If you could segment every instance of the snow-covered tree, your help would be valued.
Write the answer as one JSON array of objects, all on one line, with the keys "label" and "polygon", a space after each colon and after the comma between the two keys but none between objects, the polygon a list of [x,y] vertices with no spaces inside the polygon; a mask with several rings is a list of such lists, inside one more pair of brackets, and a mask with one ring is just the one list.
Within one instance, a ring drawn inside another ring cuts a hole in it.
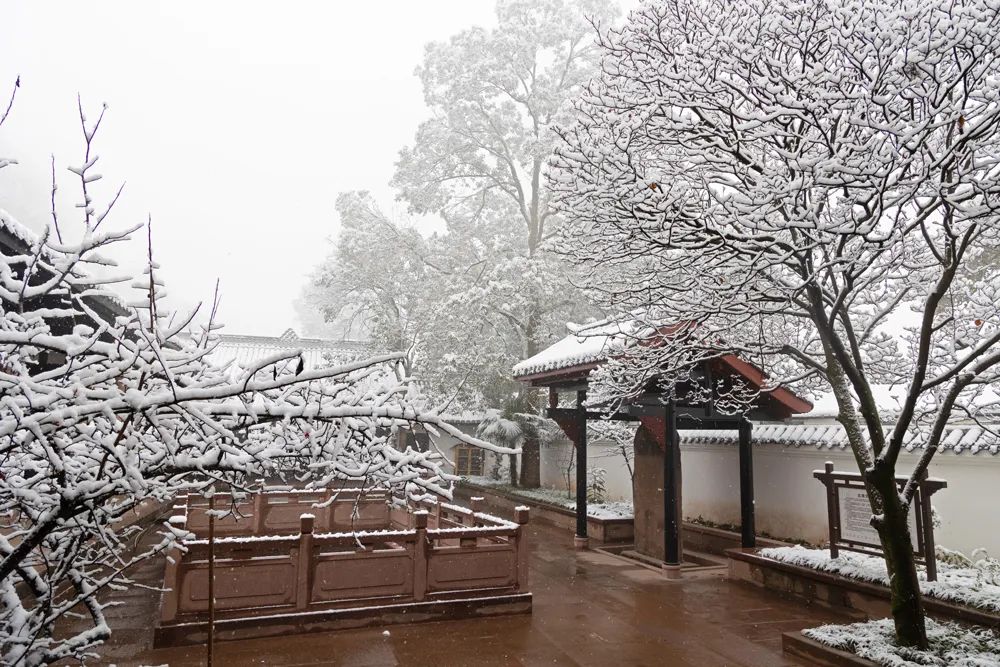
[{"label": "snow-covered tree", "polygon": [[[549,446],[565,437],[559,427],[552,421],[538,414],[519,402],[516,397],[507,403],[504,410],[487,409],[477,428],[477,436],[510,449],[523,451],[525,442],[532,438],[540,446]],[[516,486],[519,482],[516,458],[511,455],[508,469],[511,484]]]},{"label": "snow-covered tree", "polygon": [[[615,13],[606,0],[499,0],[495,29],[468,29],[445,42],[429,44],[419,72],[431,117],[420,125],[413,145],[402,150],[392,184],[414,213],[438,215],[446,224],[446,232],[426,239],[364,206],[360,216],[385,236],[368,235],[370,256],[382,258],[372,276],[329,262],[326,283],[334,287],[341,276],[365,280],[369,286],[392,284],[392,303],[373,289],[342,293],[365,304],[358,310],[376,318],[375,330],[398,334],[399,346],[412,354],[415,372],[432,372],[446,401],[458,390],[454,405],[470,408],[493,405],[509,413],[513,402],[528,413],[538,413],[532,394],[509,379],[509,367],[564,331],[565,321],[580,318],[582,299],[568,279],[569,268],[543,246],[551,234],[552,210],[542,181],[555,138],[550,129],[570,96],[594,74],[597,54],[588,17],[601,20]],[[526,487],[539,484],[538,436],[530,430],[525,436],[521,480]],[[357,195],[350,195],[351,211],[339,210],[345,227],[336,256],[357,251],[363,237],[349,238],[346,231],[357,217]],[[353,302],[321,297],[338,305]]]},{"label": "snow-covered tree", "polygon": [[397,223],[384,214],[367,192],[348,192],[338,196],[336,204],[340,225],[338,240],[331,256],[317,268],[312,292],[305,296],[323,311],[328,322],[346,319],[347,328],[359,326],[368,332],[375,346],[382,349],[404,352],[411,366],[415,348],[429,319],[423,309],[435,307],[429,291],[429,267],[426,260],[431,252],[425,239],[415,228]]},{"label": "snow-covered tree", "polygon": [[510,330],[521,344],[521,355],[531,356],[552,333],[545,316],[565,305],[568,285],[542,248],[550,233],[553,213],[542,178],[555,138],[551,129],[568,100],[595,72],[597,52],[589,19],[601,21],[615,14],[611,4],[601,0],[498,0],[496,28],[489,30],[475,28],[459,33],[446,42],[428,44],[423,65],[417,70],[432,117],[419,126],[414,144],[401,152],[393,184],[414,211],[438,214],[445,219],[453,236],[479,238],[484,244],[482,275],[472,293],[484,305],[481,315]]},{"label": "snow-covered tree", "polygon": [[588,442],[606,441],[609,445],[605,456],[621,460],[624,464],[631,480],[634,479],[634,463],[635,459],[634,444],[637,427],[635,423],[629,422],[600,420],[588,424]]},{"label": "snow-covered tree", "polygon": [[[167,313],[149,224],[111,232],[105,223],[118,195],[106,207],[96,205],[93,141],[104,114],[90,124],[80,108],[87,153],[80,165],[69,167],[81,189],[77,234],[57,212],[53,195],[52,227],[37,237],[0,212],[5,252],[0,253],[0,662],[6,665],[32,665],[84,658],[109,635],[101,593],[127,584],[130,567],[167,549],[179,535],[165,525],[158,545],[136,551],[119,524],[141,502],[169,503],[176,494],[222,485],[253,493],[267,474],[294,474],[298,480],[320,487],[362,480],[368,488],[449,495],[454,477],[444,472],[439,454],[397,449],[393,429],[411,422],[508,455],[511,451],[471,438],[448,424],[426,406],[399,367],[403,355],[391,354],[334,367],[303,370],[301,352],[275,354],[246,368],[219,367],[208,361],[217,343],[215,306],[199,321],[197,312]],[[149,243],[145,271],[131,283],[140,296],[124,304],[106,286],[132,278],[96,278],[95,267],[112,268],[114,248],[141,230]],[[91,620],[87,629],[70,620],[81,615]]]},{"label": "snow-covered tree", "polygon": [[[933,459],[949,419],[995,417],[1000,335],[1000,270],[990,254],[1000,239],[1000,8],[985,0],[818,0],[796,1],[660,0],[632,13],[624,29],[604,34],[602,74],[577,101],[575,119],[563,127],[550,185],[565,221],[562,249],[593,272],[588,286],[595,299],[658,336],[652,344],[629,346],[598,373],[605,400],[637,392],[653,374],[667,371],[667,388],[701,360],[735,352],[765,367],[773,384],[830,389],[872,503],[872,524],[880,536],[892,582],[892,612],[900,643],[926,646],[924,619],[906,520],[919,479]],[[923,452],[903,489],[894,481],[903,447]],[[897,409],[887,411],[875,401],[877,384],[899,385],[905,394]]]},{"label": "snow-covered tree", "polygon": [[[481,406],[495,396],[498,382],[505,376],[513,352],[501,333],[478,318],[464,291],[474,280],[478,261],[474,244],[453,243],[449,237],[434,235],[427,237],[406,220],[395,220],[381,210],[366,192],[341,193],[336,203],[342,227],[332,254],[315,271],[314,284],[306,297],[310,305],[324,312],[328,321],[364,330],[378,349],[404,352],[407,371],[413,375],[427,395],[435,397],[445,409]],[[475,364],[462,355],[475,345]]]}]

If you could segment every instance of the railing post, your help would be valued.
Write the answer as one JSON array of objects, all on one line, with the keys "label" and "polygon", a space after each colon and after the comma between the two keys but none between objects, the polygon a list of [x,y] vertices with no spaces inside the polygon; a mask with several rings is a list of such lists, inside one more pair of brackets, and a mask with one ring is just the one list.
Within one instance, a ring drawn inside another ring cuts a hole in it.
[{"label": "railing post", "polygon": [[179,605],[179,596],[181,591],[180,573],[181,561],[183,553],[179,547],[175,546],[169,551],[164,576],[164,587],[171,590],[165,592],[163,606],[161,612],[161,624],[171,623],[176,619]]},{"label": "railing post", "polygon": [[252,535],[263,535],[265,524],[264,517],[265,509],[265,492],[262,490],[253,495],[253,512]]},{"label": "railing post", "polygon": [[336,532],[334,526],[334,503],[330,502],[332,495],[331,490],[327,487],[323,489],[323,492],[320,499],[320,504],[324,506],[325,515],[321,518],[326,519],[319,522],[327,532]]},{"label": "railing post", "polygon": [[529,521],[529,515],[530,509],[526,506],[520,506],[515,508],[515,521],[518,525],[515,536],[516,578],[517,590],[522,591],[526,591],[528,586],[528,580],[529,572],[528,563],[527,532],[526,527]]},{"label": "railing post", "polygon": [[829,548],[831,559],[839,558],[839,551],[837,544],[839,537],[837,529],[839,525],[839,510],[837,498],[837,493],[832,476],[834,472],[834,464],[828,460],[824,465],[825,476],[823,480],[826,487],[828,512],[829,536]]},{"label": "railing post", "polygon": [[484,501],[484,497],[471,497],[472,525],[475,526],[481,526],[482,524],[479,519],[475,515],[478,513],[482,512]]},{"label": "railing post", "polygon": [[172,516],[184,516],[184,526],[187,527],[187,523],[190,519],[190,506],[188,496],[183,496],[183,502],[176,502],[172,507]]},{"label": "railing post", "polygon": [[215,567],[215,525],[214,504],[215,494],[213,488],[208,499],[208,622],[207,650],[206,661],[208,667],[213,667],[214,659],[215,617],[215,593],[214,589]]},{"label": "railing post", "polygon": [[425,598],[427,591],[428,559],[427,524],[429,513],[425,510],[417,510],[413,515],[415,530],[415,538],[413,556],[413,593],[415,601],[421,601]]},{"label": "railing post", "polygon": [[310,584],[313,556],[313,535],[315,516],[311,514],[305,513],[300,516],[300,532],[297,559],[296,576],[296,608],[301,609],[307,609],[310,599]]},{"label": "railing post", "polygon": [[[470,500],[472,514],[470,517],[472,527],[478,527],[484,525],[475,515],[481,512],[484,504],[484,498],[480,497],[472,497]],[[478,538],[474,537],[469,538],[464,537],[459,540],[460,547],[474,547],[478,546]],[[466,525],[464,515],[463,516],[463,526]]]}]

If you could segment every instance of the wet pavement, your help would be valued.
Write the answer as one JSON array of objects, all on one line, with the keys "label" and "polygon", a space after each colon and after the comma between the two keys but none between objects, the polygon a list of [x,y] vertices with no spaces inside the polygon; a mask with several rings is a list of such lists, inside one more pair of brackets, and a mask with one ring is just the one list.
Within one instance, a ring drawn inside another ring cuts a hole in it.
[{"label": "wet pavement", "polygon": [[[722,578],[725,571],[669,582],[660,573],[600,552],[573,552],[571,535],[562,530],[537,523],[531,525],[531,589],[535,597],[532,615],[394,626],[217,643],[215,665],[236,666],[248,665],[368,667],[398,665],[515,665],[641,666],[646,665],[771,667],[809,664],[781,654],[781,633],[829,622],[844,622],[847,617]],[[133,591],[125,606],[115,609],[111,645],[106,647],[104,665],[205,665],[205,646],[150,650],[158,596],[147,591]],[[152,562],[136,577],[140,580],[155,576]]]}]

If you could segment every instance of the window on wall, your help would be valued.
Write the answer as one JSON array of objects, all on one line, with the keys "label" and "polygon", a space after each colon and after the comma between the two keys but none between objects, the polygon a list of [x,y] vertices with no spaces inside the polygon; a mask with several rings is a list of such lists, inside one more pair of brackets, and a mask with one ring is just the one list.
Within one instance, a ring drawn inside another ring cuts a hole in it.
[{"label": "window on wall", "polygon": [[479,448],[466,445],[459,445],[454,449],[455,457],[456,474],[464,476],[482,476],[484,472],[485,452]]}]

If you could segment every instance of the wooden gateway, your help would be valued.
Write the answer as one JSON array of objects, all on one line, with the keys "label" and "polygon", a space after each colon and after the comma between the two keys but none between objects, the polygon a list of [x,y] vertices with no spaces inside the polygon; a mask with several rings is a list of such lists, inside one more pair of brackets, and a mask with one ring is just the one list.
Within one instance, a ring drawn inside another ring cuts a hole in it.
[{"label": "wooden gateway", "polygon": [[[647,390],[618,409],[609,411],[585,404],[591,372],[605,361],[608,337],[581,338],[571,335],[514,367],[515,378],[529,386],[549,389],[548,416],[562,428],[576,448],[576,547],[587,548],[587,421],[604,419],[638,422],[635,444],[633,495],[636,552],[662,562],[668,576],[678,576],[683,559],[681,483],[682,470],[679,443],[679,430],[734,430],[739,432],[739,465],[742,547],[755,547],[752,445],[752,420],[779,421],[811,410],[812,404],[784,388],[760,392],[748,414],[729,416],[718,409],[716,388],[736,379],[758,388],[765,386],[765,375],[760,369],[733,355],[722,356],[704,364],[692,374],[692,380],[710,391],[692,391],[692,387],[674,386],[673,399],[667,399],[655,377],[647,386]],[[572,395],[571,407],[561,407],[560,398]],[[706,400],[686,400],[685,396],[711,396]]]}]

